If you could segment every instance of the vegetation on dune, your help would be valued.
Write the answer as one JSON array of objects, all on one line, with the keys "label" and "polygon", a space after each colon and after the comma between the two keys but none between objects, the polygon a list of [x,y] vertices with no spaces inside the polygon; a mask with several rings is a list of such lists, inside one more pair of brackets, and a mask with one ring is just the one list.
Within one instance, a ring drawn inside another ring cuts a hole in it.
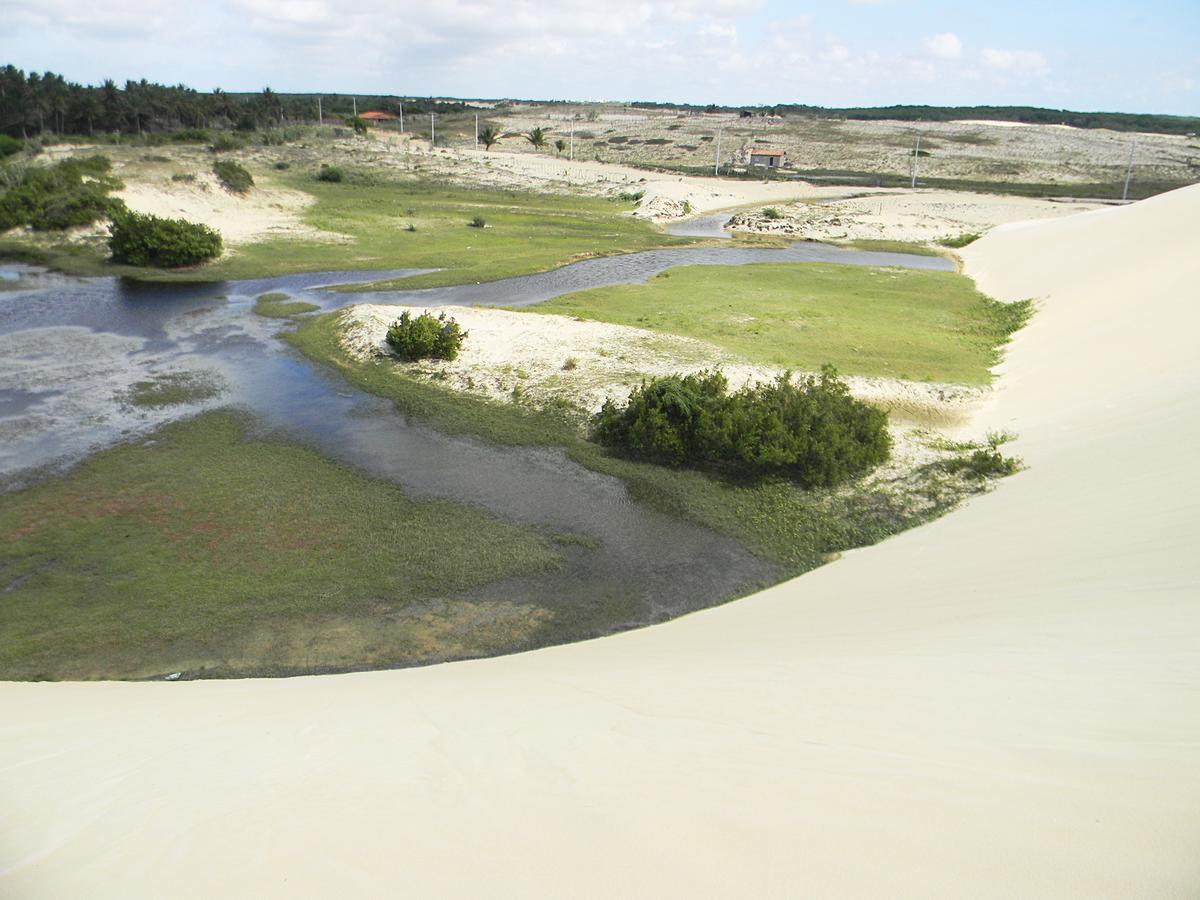
[{"label": "vegetation on dune", "polygon": [[524,135],[527,141],[536,149],[540,149],[545,146],[547,139],[547,131],[540,126],[532,129]]},{"label": "vegetation on dune", "polygon": [[400,359],[410,361],[425,359],[455,360],[468,334],[457,321],[443,312],[436,317],[427,312],[413,318],[409,310],[404,310],[397,321],[390,326],[386,334],[386,341]]},{"label": "vegetation on dune", "polygon": [[63,160],[50,166],[23,165],[11,162],[0,168],[0,213],[0,232],[19,226],[27,225],[38,231],[60,230],[89,224],[106,218],[124,207],[120,201],[110,197],[108,193],[121,187],[121,183],[110,175],[111,163],[105,156]]},{"label": "vegetation on dune", "polygon": [[220,160],[213,165],[213,173],[224,187],[233,193],[244,194],[254,185],[254,181],[250,173],[238,163],[232,160]]},{"label": "vegetation on dune", "polygon": [[772,382],[750,385],[730,394],[726,378],[718,372],[666,376],[642,383],[622,405],[609,399],[593,421],[593,435],[598,442],[634,457],[673,466],[704,467],[746,475],[782,475],[806,487],[832,487],[864,473],[886,461],[891,446],[886,414],[853,398],[832,367],[825,367],[820,375],[793,380],[788,372]]},{"label": "vegetation on dune", "polygon": [[326,164],[322,164],[316,176],[317,180],[328,183],[341,183],[344,179],[344,174],[341,168]]},{"label": "vegetation on dune", "polygon": [[981,235],[977,233],[962,233],[960,235],[943,239],[937,242],[941,245],[949,248],[962,248],[979,239]]},{"label": "vegetation on dune", "polygon": [[566,404],[538,408],[518,403],[492,402],[454,392],[439,385],[406,377],[402,364],[387,358],[364,360],[349,355],[339,343],[341,312],[305,319],[297,330],[282,337],[312,359],[329,365],[356,387],[392,400],[399,412],[426,422],[447,433],[475,435],[503,445],[563,447],[571,459],[592,470],[622,479],[634,499],[733,537],[761,557],[779,565],[791,575],[819,566],[832,554],[869,544],[945,513],[969,493],[985,490],[989,480],[968,479],[933,466],[925,467],[901,481],[871,478],[834,488],[807,489],[790,478],[772,476],[748,478],[720,472],[658,465],[617,454],[586,438],[587,416]]},{"label": "vegetation on dune", "polygon": [[220,234],[204,225],[185,221],[141,214],[126,210],[114,215],[109,243],[114,262],[137,266],[153,266],[167,268],[191,266],[219,256],[224,248]]},{"label": "vegetation on dune", "polygon": [[642,284],[605,287],[566,295],[527,309],[527,313],[567,315],[687,336],[713,343],[752,362],[814,372],[827,362],[846,374],[966,384],[988,384],[1001,347],[1028,318],[1031,303],[999,303],[978,292],[968,277],[950,272],[812,264],[771,264],[730,267],[693,266],[673,268]]},{"label": "vegetation on dune", "polygon": [[500,137],[500,133],[497,128],[489,124],[481,129],[478,134],[479,142],[483,144],[486,149],[490,150],[493,145],[497,143]]},{"label": "vegetation on dune", "polygon": [[484,602],[469,629],[456,622],[453,601],[440,621],[429,621],[429,600],[558,565],[559,555],[550,542],[533,530],[501,522],[479,510],[445,502],[415,502],[391,483],[370,479],[296,446],[253,436],[249,419],[219,411],[160,429],[151,441],[101,452],[62,477],[8,496],[0,510],[0,633],[0,679],[135,678],[184,671],[210,675],[287,674],[321,668],[382,666],[499,652],[519,646],[543,619],[540,611]]}]

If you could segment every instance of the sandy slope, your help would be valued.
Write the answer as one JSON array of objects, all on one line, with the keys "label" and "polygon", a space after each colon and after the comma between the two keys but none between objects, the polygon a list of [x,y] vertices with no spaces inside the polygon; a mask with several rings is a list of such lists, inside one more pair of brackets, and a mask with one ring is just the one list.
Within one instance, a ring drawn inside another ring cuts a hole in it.
[{"label": "sandy slope", "polygon": [[1196,348],[1200,186],[1127,207],[995,231],[964,254],[984,289],[1004,297],[1043,296],[1045,308],[1012,348],[989,421],[1020,430],[1029,470],[955,514],[751,598],[636,633],[514,657],[406,671],[280,681],[159,684],[21,684],[0,686],[0,893],[12,896],[330,896],[976,896],[1184,897],[1200,893],[1200,555],[1200,490],[1195,472],[1200,364]]}]

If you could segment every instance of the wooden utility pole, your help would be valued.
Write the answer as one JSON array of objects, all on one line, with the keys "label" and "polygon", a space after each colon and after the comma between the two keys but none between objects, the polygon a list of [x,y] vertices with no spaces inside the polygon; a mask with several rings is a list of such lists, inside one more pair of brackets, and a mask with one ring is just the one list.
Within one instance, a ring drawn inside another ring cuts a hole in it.
[{"label": "wooden utility pole", "polygon": [[572,119],[570,126],[570,139],[569,160],[573,162],[574,136],[574,120]]},{"label": "wooden utility pole", "polygon": [[322,98],[319,94],[317,97],[318,109],[318,118],[319,124],[323,124],[323,117]]},{"label": "wooden utility pole", "polygon": [[436,146],[435,125],[435,114],[431,112],[430,116],[431,122],[431,149]]},{"label": "wooden utility pole", "polygon": [[722,127],[719,127],[716,143],[716,154],[714,166],[714,176],[719,176],[720,154],[722,131]]},{"label": "wooden utility pole", "polygon": [[1124,185],[1122,200],[1127,202],[1129,188],[1132,174],[1136,141],[1136,136],[1131,138],[1129,158]]},{"label": "wooden utility pole", "polygon": [[400,120],[399,118],[400,131],[404,133],[404,118],[403,105],[402,101],[398,101],[399,107],[399,112]]},{"label": "wooden utility pole", "polygon": [[475,137],[474,148],[477,152],[478,149],[479,135],[479,117],[477,113],[475,116]]},{"label": "wooden utility pole", "polygon": [[353,108],[353,113],[354,117],[357,117],[357,109],[356,98],[352,98]]},{"label": "wooden utility pole", "polygon": [[918,168],[920,137],[919,132],[916,137],[915,145],[913,153],[911,188],[915,189],[917,182]]}]

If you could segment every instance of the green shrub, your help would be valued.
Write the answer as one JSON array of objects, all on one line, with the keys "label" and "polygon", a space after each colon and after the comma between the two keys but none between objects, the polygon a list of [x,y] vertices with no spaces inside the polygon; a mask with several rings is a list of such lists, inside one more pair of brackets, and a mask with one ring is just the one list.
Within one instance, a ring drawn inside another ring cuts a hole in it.
[{"label": "green shrub", "polygon": [[22,148],[22,142],[8,135],[0,134],[0,159],[6,158],[20,152]]},{"label": "green shrub", "polygon": [[729,395],[727,380],[718,371],[656,378],[635,389],[623,407],[609,400],[593,420],[593,439],[630,456],[672,466],[703,467],[756,476],[781,474],[807,487],[831,486],[868,471],[888,459],[890,446],[886,414],[853,398],[832,367],[826,366],[820,376],[807,376],[794,384],[788,373],[771,382],[753,384]]},{"label": "green shrub", "polygon": [[286,161],[278,161],[273,164],[273,169],[280,171],[288,170],[290,167],[290,163]]},{"label": "green shrub", "polygon": [[215,137],[209,147],[210,151],[214,153],[219,153],[237,150],[244,148],[246,143],[241,137],[228,133],[222,132]]},{"label": "green shrub", "polygon": [[628,202],[632,202],[636,203],[644,197],[645,191],[638,191],[636,192],[622,192],[618,195],[618,199]]},{"label": "green shrub", "polygon": [[772,220],[777,220],[783,218],[782,213],[777,208],[771,207],[767,207],[762,210],[762,214],[765,219]]},{"label": "green shrub", "polygon": [[114,216],[109,244],[113,261],[130,265],[172,268],[197,264],[219,256],[224,248],[221,236],[214,230],[203,225],[180,220],[140,214],[126,210]]},{"label": "green shrub", "polygon": [[200,128],[187,128],[169,134],[169,140],[174,143],[209,143],[211,138],[210,134],[207,130]]},{"label": "green shrub", "polygon": [[341,169],[327,164],[322,164],[320,169],[316,176],[317,180],[324,182],[339,183],[344,180],[344,174]]},{"label": "green shrub", "polygon": [[245,168],[233,160],[220,160],[213,165],[213,172],[221,183],[230,191],[241,194],[249,190],[254,184],[253,178]]},{"label": "green shrub", "polygon": [[190,183],[195,182],[196,178],[195,174],[191,173],[174,173],[171,177],[172,182],[181,182]]},{"label": "green shrub", "polygon": [[109,192],[120,187],[120,182],[108,175],[111,165],[107,157],[98,156],[80,159],[68,159],[47,167],[29,167],[11,181],[9,189],[0,196],[0,232],[26,224],[37,230],[57,230],[86,225],[108,217],[124,206],[120,201],[109,197]]},{"label": "green shrub", "polygon": [[461,347],[468,335],[455,320],[443,313],[436,317],[427,312],[414,318],[406,309],[388,331],[385,339],[401,358],[409,361],[427,358],[452,360],[456,358]]},{"label": "green shrub", "polygon": [[486,221],[482,216],[476,215],[469,224],[469,227],[472,227],[481,229],[486,227]]},{"label": "green shrub", "polygon": [[977,233],[962,233],[960,235],[939,240],[937,243],[948,248],[960,248],[964,247],[978,239],[981,235]]}]

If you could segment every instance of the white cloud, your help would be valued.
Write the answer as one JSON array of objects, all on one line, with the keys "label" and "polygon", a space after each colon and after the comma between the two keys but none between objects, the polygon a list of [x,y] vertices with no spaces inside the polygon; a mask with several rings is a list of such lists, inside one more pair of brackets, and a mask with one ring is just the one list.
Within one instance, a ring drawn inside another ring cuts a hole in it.
[{"label": "white cloud", "polygon": [[947,60],[953,60],[961,58],[963,54],[963,45],[958,36],[950,32],[945,32],[933,36],[925,41],[925,47],[928,53],[937,58]]},{"label": "white cloud", "polygon": [[991,69],[1018,75],[1036,75],[1043,74],[1048,71],[1049,67],[1044,57],[1036,51],[987,48],[981,51],[981,58],[985,66]]}]

